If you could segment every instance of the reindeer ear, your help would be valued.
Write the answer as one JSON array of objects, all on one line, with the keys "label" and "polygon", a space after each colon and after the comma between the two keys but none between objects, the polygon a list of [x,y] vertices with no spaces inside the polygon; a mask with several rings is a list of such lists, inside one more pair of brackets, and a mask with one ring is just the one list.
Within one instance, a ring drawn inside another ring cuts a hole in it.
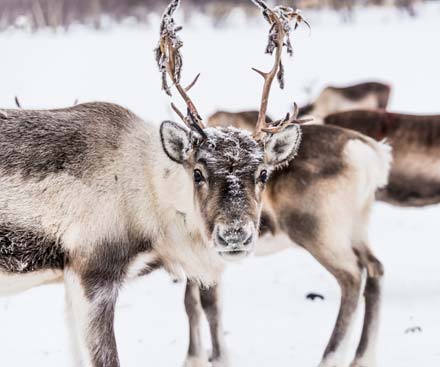
[{"label": "reindeer ear", "polygon": [[162,146],[165,152],[170,159],[180,164],[181,164],[188,158],[189,152],[192,148],[191,135],[190,131],[184,127],[176,123],[169,121],[163,121],[160,127],[160,133]]},{"label": "reindeer ear", "polygon": [[281,165],[288,162],[296,156],[301,142],[302,132],[300,126],[296,124],[294,124],[270,136],[266,142],[265,147],[265,163],[276,168]]}]

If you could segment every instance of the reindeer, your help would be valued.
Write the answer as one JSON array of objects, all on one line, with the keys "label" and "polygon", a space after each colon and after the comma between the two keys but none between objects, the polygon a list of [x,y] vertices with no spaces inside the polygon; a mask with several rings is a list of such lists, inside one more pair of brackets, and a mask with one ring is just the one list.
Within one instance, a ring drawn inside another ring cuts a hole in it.
[{"label": "reindeer", "polygon": [[[300,107],[299,112],[299,117],[313,116],[315,120],[321,122],[324,117],[330,114],[342,111],[357,109],[381,109],[385,110],[387,107],[391,90],[390,86],[377,82],[367,82],[345,87],[339,87],[329,86],[325,88],[314,102]],[[208,124],[214,126],[227,126],[231,125],[249,130],[253,128],[258,116],[258,110],[250,110],[237,113],[222,111],[218,111],[209,118]],[[266,116],[267,122],[272,122],[271,118]]]},{"label": "reindeer", "polygon": [[341,87],[329,86],[324,89],[313,103],[303,106],[300,110],[300,116],[311,115],[316,119],[322,120],[326,116],[332,113],[356,109],[386,109],[388,105],[391,89],[389,85],[378,82],[365,82],[345,87]]},{"label": "reindeer", "polygon": [[354,130],[378,140],[386,139],[393,148],[393,162],[388,185],[377,192],[376,199],[398,206],[417,207],[440,203],[440,158],[438,146],[440,142],[440,115],[423,116],[419,115],[411,115],[378,111],[358,110],[332,114],[323,119],[324,124],[342,127]]},{"label": "reindeer", "polygon": [[[295,159],[274,172],[263,195],[263,209],[260,222],[260,238],[256,247],[256,254],[269,254],[287,247],[299,245],[305,249],[326,269],[336,278],[341,289],[341,303],[335,326],[320,363],[321,367],[345,367],[345,353],[350,342],[350,336],[362,289],[362,282],[365,272],[366,278],[364,292],[365,302],[364,321],[360,340],[351,367],[375,367],[376,348],[381,298],[381,279],[384,273],[383,267],[370,248],[367,230],[370,212],[376,190],[386,184],[391,160],[390,147],[356,132],[335,127],[312,124],[302,125],[302,143]],[[205,367],[209,364],[201,340],[200,325],[203,309],[209,323],[212,343],[212,367],[224,367],[229,365],[221,318],[221,300],[219,284],[208,289],[188,280],[185,295],[185,306],[189,321],[190,339],[185,367]],[[262,125],[284,126],[283,120],[269,124],[265,123],[267,103],[271,84],[280,64],[281,54],[277,52],[272,71],[268,73],[259,72],[265,79],[261,105],[256,121],[251,113],[246,121],[243,114],[238,117],[244,122],[239,126],[249,128]],[[276,8],[271,11],[264,2],[258,1],[265,14],[271,14],[271,29],[278,28]],[[222,127],[236,121],[232,118],[215,122]],[[290,119],[301,123],[306,121],[297,119],[300,111],[297,107]]]},{"label": "reindeer", "polygon": [[257,236],[264,187],[272,171],[293,159],[300,141],[301,133],[299,126],[292,124],[267,135],[257,128],[254,134],[234,128],[219,128],[205,127],[186,89],[180,85],[181,43],[175,32],[179,29],[172,18],[180,0],[172,0],[162,18],[160,43],[156,52],[161,72],[168,75],[188,106],[188,114],[184,118],[185,125],[165,120],[160,126],[144,121],[125,108],[109,103],[87,103],[56,110],[2,110],[0,117],[0,294],[9,294],[47,283],[65,281],[66,302],[78,365],[90,367],[119,367],[119,362],[114,332],[115,303],[123,283],[161,267],[174,274],[182,274],[196,282],[210,284],[217,279],[226,261],[246,256],[252,252]]}]

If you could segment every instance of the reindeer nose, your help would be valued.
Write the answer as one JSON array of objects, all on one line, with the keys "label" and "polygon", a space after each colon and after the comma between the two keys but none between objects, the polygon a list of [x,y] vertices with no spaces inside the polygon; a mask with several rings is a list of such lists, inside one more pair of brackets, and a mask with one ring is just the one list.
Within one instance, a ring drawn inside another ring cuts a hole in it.
[{"label": "reindeer nose", "polygon": [[253,241],[253,233],[251,229],[246,227],[232,227],[221,225],[219,225],[216,232],[216,236],[218,244],[222,246],[234,249],[242,248],[250,245]]}]

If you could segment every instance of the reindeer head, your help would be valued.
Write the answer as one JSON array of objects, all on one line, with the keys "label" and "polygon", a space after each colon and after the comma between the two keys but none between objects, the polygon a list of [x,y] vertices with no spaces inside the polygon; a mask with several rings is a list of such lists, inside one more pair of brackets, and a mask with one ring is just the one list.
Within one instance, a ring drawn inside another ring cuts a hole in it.
[{"label": "reindeer head", "polygon": [[[281,59],[282,49],[289,34],[288,21],[294,18],[292,9],[286,8],[271,10],[261,1],[256,2],[262,7],[264,16],[271,24],[268,52],[272,54],[276,48],[276,57],[273,69],[268,73],[259,72],[265,79],[262,101],[257,126],[254,134],[235,128],[206,128],[194,104],[187,93],[197,80],[199,76],[185,89],[180,84],[182,61],[180,50],[183,44],[177,34],[181,28],[176,26],[172,16],[179,4],[179,0],[173,0],[162,17],[160,42],[156,52],[156,58],[163,77],[163,88],[167,94],[171,95],[167,80],[167,74],[187,105],[186,117],[173,103],[172,107],[182,120],[184,125],[169,121],[162,122],[160,132],[163,149],[169,158],[183,166],[193,181],[195,207],[203,223],[204,231],[207,240],[212,241],[217,252],[226,259],[235,259],[251,253],[257,239],[262,200],[262,193],[272,171],[288,163],[295,156],[301,140],[301,129],[290,116],[269,126],[265,121],[265,117],[271,84],[276,75],[282,82],[282,68]],[[288,51],[291,44],[287,41]]]}]

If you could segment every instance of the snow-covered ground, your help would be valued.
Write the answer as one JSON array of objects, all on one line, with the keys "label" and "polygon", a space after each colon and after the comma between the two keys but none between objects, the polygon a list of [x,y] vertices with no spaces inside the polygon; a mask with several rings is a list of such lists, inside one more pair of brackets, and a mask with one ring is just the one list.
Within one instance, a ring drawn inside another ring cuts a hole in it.
[{"label": "snow-covered ground", "polygon": [[[160,92],[160,79],[154,64],[152,51],[156,43],[158,19],[153,17],[150,27],[115,27],[100,33],[79,29],[68,34],[43,32],[33,35],[15,32],[0,33],[0,103],[2,107],[14,107],[13,98],[17,94],[25,108],[44,108],[71,105],[75,101],[106,100],[125,105],[147,119],[158,121],[173,117],[168,106],[170,100]],[[304,87],[312,85],[314,93],[328,83],[346,84],[372,78],[390,82],[394,88],[390,109],[421,113],[440,112],[438,89],[440,82],[440,4],[433,3],[420,9],[420,18],[414,19],[392,10],[372,9],[357,14],[355,24],[342,24],[332,12],[318,12],[309,15],[313,29],[310,37],[305,29],[295,36],[295,58],[287,64],[287,88],[282,92],[275,89],[269,111],[275,116],[284,114],[295,100],[300,103],[309,101]],[[226,273],[224,288],[226,337],[231,351],[232,366],[316,366],[330,334],[337,313],[339,290],[334,279],[301,249],[294,249],[269,257],[252,259],[230,267]],[[379,360],[382,367],[440,366],[440,247],[438,229],[439,207],[403,210],[378,203],[374,208],[371,229],[373,247],[386,268],[383,318],[381,327]],[[214,29],[203,18],[195,17],[182,33],[184,41],[184,79],[190,81],[197,72],[202,71],[202,78],[192,92],[201,112],[206,116],[218,108],[237,110],[256,107],[261,89],[261,79],[249,70],[251,66],[262,68],[270,66],[271,59],[263,54],[267,25],[261,20],[247,20],[237,12],[230,20],[230,27]],[[170,367],[180,366],[185,356],[188,330],[183,305],[183,284],[173,284],[166,273],[159,271],[130,285],[122,292],[117,310],[116,331],[123,367],[151,366]],[[58,284],[32,290],[13,297],[0,299],[0,366],[14,367],[29,366],[69,366],[68,344],[63,313],[63,288]],[[323,294],[326,301],[307,301],[304,296],[311,291]],[[421,327],[421,332],[405,333],[406,328]]]}]

